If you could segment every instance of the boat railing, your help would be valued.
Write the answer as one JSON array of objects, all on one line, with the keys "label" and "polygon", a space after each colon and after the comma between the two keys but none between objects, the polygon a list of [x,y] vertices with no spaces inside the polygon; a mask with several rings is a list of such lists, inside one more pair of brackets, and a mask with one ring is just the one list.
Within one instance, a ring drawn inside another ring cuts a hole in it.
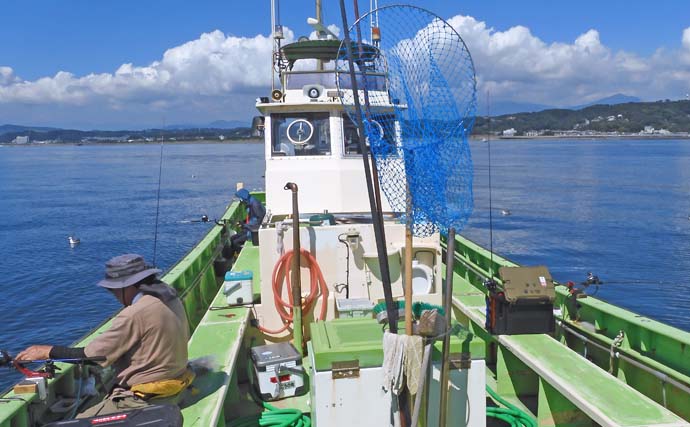
[{"label": "boat railing", "polygon": [[[593,296],[573,299],[566,286],[557,286],[554,306],[558,327],[555,335],[556,339],[633,388],[685,419],[690,419],[690,408],[686,405],[690,388],[690,333],[678,329],[614,305]],[[487,292],[483,282],[502,266],[515,266],[516,264],[487,250],[465,238],[457,238],[455,248],[455,271],[469,286],[460,294],[456,294],[457,305],[473,331],[488,342],[498,343],[498,336],[492,336],[485,329],[483,316],[484,296]]]},{"label": "boat railing", "polygon": [[[286,82],[286,90],[301,90],[304,86],[313,85],[320,85],[327,89],[352,89],[352,82],[349,73],[344,73],[331,69],[327,70],[289,71],[285,72]],[[364,83],[366,80],[366,87],[370,90],[383,91],[387,91],[387,84],[385,74],[376,72],[357,72],[357,81],[358,87],[365,87]]]},{"label": "boat railing", "polygon": [[[219,221],[223,226],[215,226],[209,230],[205,237],[163,275],[162,280],[171,285],[178,291],[186,310],[191,330],[195,329],[216,293],[222,283],[222,278],[218,278],[214,270],[214,261],[220,256],[228,234],[223,232],[242,218],[242,210],[238,202],[230,205]],[[31,426],[38,420],[49,420],[60,416],[51,413],[51,408],[57,406],[61,398],[67,403],[65,396],[72,396],[75,392],[75,381],[78,376],[76,366],[64,363],[57,363],[61,370],[51,379],[47,380],[47,399],[42,401],[36,393],[16,395],[10,388],[0,394],[0,427]],[[107,329],[112,319],[107,319],[76,342],[74,346],[83,346]],[[113,371],[109,369],[102,372],[101,381],[105,384],[112,380]],[[264,195],[257,195],[262,201]]]}]

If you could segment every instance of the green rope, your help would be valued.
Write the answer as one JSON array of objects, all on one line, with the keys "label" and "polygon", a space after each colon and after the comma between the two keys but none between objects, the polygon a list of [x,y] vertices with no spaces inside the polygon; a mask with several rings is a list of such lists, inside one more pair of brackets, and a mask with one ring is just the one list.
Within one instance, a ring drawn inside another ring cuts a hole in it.
[{"label": "green rope", "polygon": [[310,418],[297,409],[278,409],[263,401],[263,406],[267,411],[257,414],[238,418],[229,422],[227,427],[249,427],[253,426],[270,427],[310,427],[311,423]]},{"label": "green rope", "polygon": [[526,413],[499,396],[498,394],[487,385],[486,390],[495,401],[506,407],[507,408],[493,407],[487,407],[487,416],[499,419],[503,421],[512,427],[537,427],[537,423],[536,420]]}]

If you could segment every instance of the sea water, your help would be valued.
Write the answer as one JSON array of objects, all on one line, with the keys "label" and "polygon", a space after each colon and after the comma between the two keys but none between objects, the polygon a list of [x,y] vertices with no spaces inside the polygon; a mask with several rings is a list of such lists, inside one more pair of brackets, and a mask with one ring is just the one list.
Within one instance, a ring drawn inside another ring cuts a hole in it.
[{"label": "sea water", "polygon": [[[236,182],[244,182],[246,189],[262,189],[265,166],[262,143],[232,143],[225,144],[145,145],[24,146],[5,146],[0,153],[0,347],[15,354],[30,344],[48,344],[69,345],[104,321],[119,308],[119,303],[107,292],[95,285],[104,275],[104,264],[110,257],[129,252],[140,253],[151,264],[154,259],[154,239],[157,221],[156,265],[164,271],[186,254],[224,212],[234,195]],[[19,377],[0,369],[0,389],[9,385]],[[70,234],[80,239],[80,244],[72,247],[67,240]],[[207,215],[211,222],[201,222],[202,215]]]},{"label": "sea water", "polygon": [[[605,283],[598,288],[590,287],[587,292],[615,304],[686,330],[690,330],[690,140],[636,139],[570,140],[501,140],[488,143],[473,142],[472,151],[475,168],[475,210],[463,234],[488,248],[493,229],[493,250],[520,264],[548,266],[554,278],[561,282],[582,283],[590,271]],[[491,212],[489,208],[489,147],[491,155]],[[510,215],[503,216],[502,210],[509,211]]]},{"label": "sea water", "polygon": [[[103,277],[103,263],[112,256],[127,252],[138,252],[152,262],[157,221],[156,265],[165,270],[188,251],[213,224],[200,222],[202,214],[213,220],[221,215],[234,194],[235,183],[242,180],[248,188],[263,188],[264,165],[262,144],[182,144],[162,146],[156,145],[32,146],[4,147],[0,154],[0,348],[15,354],[31,343],[70,344],[96,327],[119,308],[116,300],[94,284]],[[475,212],[462,234],[488,247],[492,230],[494,251],[516,262],[529,265],[547,265],[556,280],[582,282],[590,270],[605,282],[595,295],[639,313],[690,331],[690,141],[684,140],[505,140],[471,143],[475,172]],[[0,387],[5,388],[19,377],[8,371],[0,371]],[[71,248],[66,237],[73,235],[81,239],[81,244]],[[491,150],[491,208],[489,200],[489,146]]]}]

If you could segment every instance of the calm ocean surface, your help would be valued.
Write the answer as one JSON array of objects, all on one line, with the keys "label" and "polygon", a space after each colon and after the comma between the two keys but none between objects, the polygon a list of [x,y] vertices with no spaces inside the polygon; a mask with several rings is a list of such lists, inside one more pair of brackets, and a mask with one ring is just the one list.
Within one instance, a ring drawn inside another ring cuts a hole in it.
[{"label": "calm ocean surface", "polygon": [[[690,141],[662,140],[601,140],[587,141],[504,140],[491,142],[493,202],[493,250],[521,264],[546,264],[558,281],[582,281],[590,270],[606,282],[596,296],[690,331]],[[0,147],[0,347],[14,354],[33,342],[69,345],[107,318],[119,307],[113,297],[94,285],[103,276],[103,262],[123,252],[137,252],[152,260],[160,145],[115,146],[78,146]],[[243,181],[248,188],[262,188],[264,167],[262,144],[213,144],[205,145],[170,145],[163,148],[157,264],[165,270],[186,253],[211,225],[196,222],[204,213],[212,219],[220,216],[233,195],[236,181]],[[489,245],[489,216],[487,143],[472,142],[475,171],[475,212],[463,234],[483,245]],[[0,389],[17,379],[10,371],[0,371]],[[82,243],[73,249],[68,245],[67,235],[78,235]],[[513,214],[502,217],[500,209],[508,209]]]}]

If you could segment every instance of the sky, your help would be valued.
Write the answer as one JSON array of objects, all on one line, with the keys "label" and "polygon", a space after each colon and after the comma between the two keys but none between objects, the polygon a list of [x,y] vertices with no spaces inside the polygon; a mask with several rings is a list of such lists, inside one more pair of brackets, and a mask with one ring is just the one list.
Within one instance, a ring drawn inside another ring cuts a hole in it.
[{"label": "sky", "polygon": [[[249,121],[256,113],[254,99],[268,94],[270,87],[270,1],[121,0],[114,2],[87,0],[9,0],[0,4],[0,124],[69,127],[83,129],[133,129],[175,124],[205,124],[216,120]],[[452,24],[467,44],[475,64],[481,108],[483,94],[490,93],[493,103],[512,102],[564,106],[578,105],[619,93],[647,100],[684,99],[690,90],[690,1],[682,0],[637,1],[576,1],[423,0],[408,2],[432,11]],[[289,38],[312,33],[305,18],[314,14],[312,1],[282,0],[279,15]],[[324,0],[324,22],[342,28],[338,1]],[[369,1],[361,0],[362,15],[369,9]],[[353,12],[349,8],[349,22],[353,23]]]}]

